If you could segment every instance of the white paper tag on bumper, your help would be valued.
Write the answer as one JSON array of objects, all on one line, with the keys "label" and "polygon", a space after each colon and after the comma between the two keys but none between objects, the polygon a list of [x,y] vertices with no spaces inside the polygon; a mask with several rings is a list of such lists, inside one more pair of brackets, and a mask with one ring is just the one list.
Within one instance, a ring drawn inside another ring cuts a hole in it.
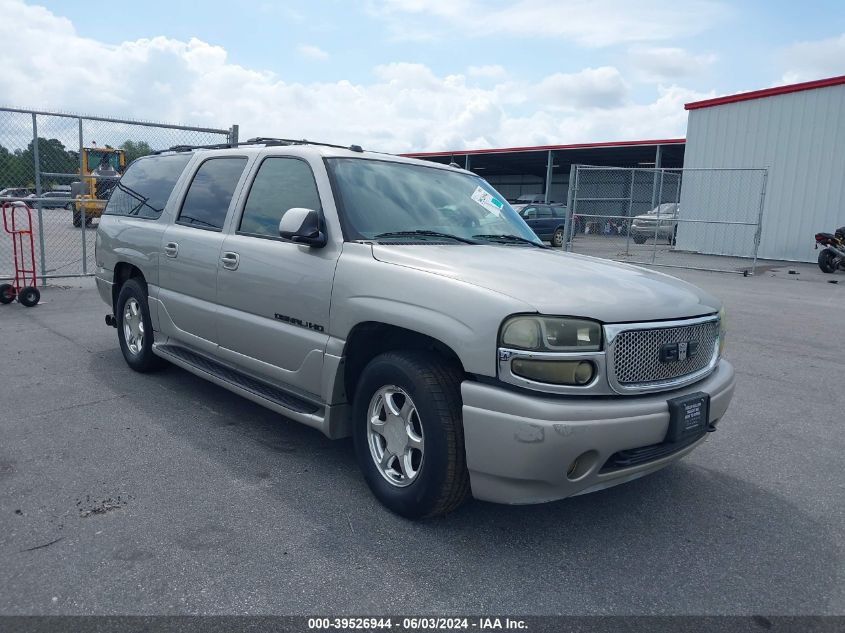
[{"label": "white paper tag on bumper", "polygon": [[478,186],[472,194],[471,198],[486,209],[491,213],[498,217],[500,214],[504,204],[491,194],[483,189],[482,187]]}]

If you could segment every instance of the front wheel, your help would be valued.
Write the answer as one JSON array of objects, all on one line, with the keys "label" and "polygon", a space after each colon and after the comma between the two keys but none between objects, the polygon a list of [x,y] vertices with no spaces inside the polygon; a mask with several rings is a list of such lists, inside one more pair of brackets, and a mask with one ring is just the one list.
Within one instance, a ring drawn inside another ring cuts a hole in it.
[{"label": "front wheel", "polygon": [[403,352],[388,352],[373,359],[363,371],[356,390],[353,406],[353,436],[357,460],[368,485],[380,502],[395,513],[408,518],[431,517],[448,513],[461,505],[469,494],[469,481],[464,448],[460,390],[461,372],[436,354],[416,351]]},{"label": "front wheel", "polygon": [[837,268],[836,259],[836,255],[831,249],[824,249],[819,253],[818,260],[818,265],[822,272],[827,273],[831,273],[835,272]]},{"label": "front wheel", "polygon": [[146,288],[142,283],[133,278],[126,281],[121,288],[116,305],[116,317],[119,343],[126,362],[133,370],[144,373],[158,369],[165,363],[162,359],[152,353],[153,335],[149,311]]},{"label": "front wheel", "polygon": [[645,243],[647,239],[644,235],[637,234],[633,234],[633,239],[636,244],[640,244],[640,245]]}]

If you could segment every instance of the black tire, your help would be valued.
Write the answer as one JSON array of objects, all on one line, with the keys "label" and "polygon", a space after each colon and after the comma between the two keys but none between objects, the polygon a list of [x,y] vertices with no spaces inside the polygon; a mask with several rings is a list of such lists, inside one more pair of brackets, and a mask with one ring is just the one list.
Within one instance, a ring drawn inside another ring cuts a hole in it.
[{"label": "black tire", "polygon": [[73,226],[77,228],[80,228],[82,223],[81,220],[81,212],[79,211],[73,211]]},{"label": "black tire", "polygon": [[564,234],[565,232],[563,227],[558,227],[555,231],[552,237],[551,242],[552,246],[557,247],[562,247],[564,242],[565,236]]},{"label": "black tire", "polygon": [[86,221],[85,223],[86,227],[91,227],[93,222],[94,218],[93,216],[86,216]]},{"label": "black tire", "polygon": [[38,304],[40,300],[40,291],[35,287],[29,286],[22,289],[18,297],[18,300],[20,304],[26,307],[32,307]]},{"label": "black tire", "polygon": [[837,267],[834,261],[836,257],[835,253],[829,249],[824,249],[819,253],[818,260],[818,265],[822,272],[827,273],[833,273],[836,271]]},{"label": "black tire", "polygon": [[632,236],[635,243],[640,245],[645,243],[647,239],[647,237],[643,235],[637,234],[633,234]]},{"label": "black tire", "polygon": [[[372,360],[363,371],[356,389],[353,404],[353,436],[357,460],[366,482],[377,499],[390,510],[407,518],[426,518],[445,514],[458,508],[469,495],[470,488],[463,440],[462,405],[460,393],[461,371],[434,353],[416,351],[386,352]],[[416,407],[424,445],[424,451],[417,474],[411,483],[401,487],[390,483],[378,468],[370,448],[368,423],[371,400],[378,390],[387,386],[396,386],[408,394]]]},{"label": "black tire", "polygon": [[677,233],[678,229],[678,225],[676,224],[673,230],[673,232],[670,244],[675,247],[676,243]]},{"label": "black tire", "polygon": [[[134,370],[143,373],[159,370],[166,363],[159,357],[152,353],[153,331],[150,318],[146,286],[137,279],[133,278],[126,281],[122,286],[118,296],[115,315],[117,326],[119,343],[126,363]],[[124,318],[127,306],[133,299],[137,307],[140,321],[143,325],[143,333],[142,342],[137,352],[133,352],[130,347],[124,326]]]},{"label": "black tire", "polygon": [[15,287],[11,284],[5,284],[0,285],[0,304],[8,304],[14,301],[17,295]]}]

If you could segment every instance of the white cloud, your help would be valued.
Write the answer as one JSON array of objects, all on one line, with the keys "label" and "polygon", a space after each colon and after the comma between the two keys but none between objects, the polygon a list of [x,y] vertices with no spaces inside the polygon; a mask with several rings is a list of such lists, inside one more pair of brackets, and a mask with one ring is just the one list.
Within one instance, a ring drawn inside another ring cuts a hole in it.
[{"label": "white cloud", "polygon": [[306,45],[305,44],[298,46],[297,51],[303,56],[311,59],[320,60],[325,60],[330,57],[328,53],[322,49],[314,45]]},{"label": "white cloud", "polygon": [[468,67],[467,72],[469,76],[476,77],[494,79],[500,79],[507,76],[507,71],[502,65],[479,65],[477,66],[472,66]]},{"label": "white cloud", "polygon": [[614,108],[623,105],[628,95],[628,87],[617,68],[604,66],[599,68],[588,68],[573,74],[556,73],[545,78],[531,92],[533,96],[538,97],[552,109],[571,107],[584,108]]},{"label": "white cloud", "polygon": [[[674,86],[658,88],[653,103],[636,103],[626,82],[616,67],[589,68],[572,74],[554,74],[535,82],[503,80],[492,86],[483,78],[501,74],[496,67],[475,73],[439,75],[423,64],[397,62],[375,66],[372,80],[356,83],[345,80],[293,84],[276,74],[230,63],[225,49],[196,39],[182,41],[161,36],[109,45],[78,35],[71,22],[39,7],[0,0],[5,28],[25,41],[39,41],[38,47],[7,46],[0,48],[0,93],[7,104],[131,118],[182,122],[194,125],[226,128],[234,122],[241,125],[241,137],[278,136],[361,144],[370,149],[399,152],[678,136],[684,135],[686,116],[682,103],[711,96]],[[107,141],[99,131],[95,140]]]},{"label": "white cloud", "polygon": [[782,83],[792,83],[825,78],[845,74],[845,33],[839,36],[820,40],[795,43],[782,51],[780,56],[786,69],[782,78]]},{"label": "white cloud", "polygon": [[638,77],[643,80],[660,82],[668,80],[673,81],[699,75],[707,70],[718,58],[713,54],[705,54],[695,55],[681,48],[673,47],[650,47],[636,46],[629,49],[627,59],[633,66]]},{"label": "white cloud", "polygon": [[[385,20],[397,39],[432,39],[439,32],[475,37],[488,37],[497,35],[560,38],[571,40],[585,46],[597,47],[623,43],[644,42],[674,39],[699,33],[718,23],[732,12],[727,5],[717,0],[689,0],[684,2],[668,3],[663,0],[641,0],[634,2],[627,0],[521,0],[504,5],[496,5],[480,0],[370,0],[370,13]],[[423,15],[433,19],[431,24],[422,24],[419,19]]]}]

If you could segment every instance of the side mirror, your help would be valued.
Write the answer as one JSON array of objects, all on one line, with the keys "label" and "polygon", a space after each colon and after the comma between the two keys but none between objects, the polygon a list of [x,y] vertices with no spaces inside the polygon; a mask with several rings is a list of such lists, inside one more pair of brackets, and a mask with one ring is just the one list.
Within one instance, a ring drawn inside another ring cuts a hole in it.
[{"label": "side mirror", "polygon": [[320,219],[318,211],[306,208],[290,208],[282,217],[279,224],[279,236],[293,242],[315,247],[322,247],[326,245],[327,241],[325,234],[320,229]]}]

